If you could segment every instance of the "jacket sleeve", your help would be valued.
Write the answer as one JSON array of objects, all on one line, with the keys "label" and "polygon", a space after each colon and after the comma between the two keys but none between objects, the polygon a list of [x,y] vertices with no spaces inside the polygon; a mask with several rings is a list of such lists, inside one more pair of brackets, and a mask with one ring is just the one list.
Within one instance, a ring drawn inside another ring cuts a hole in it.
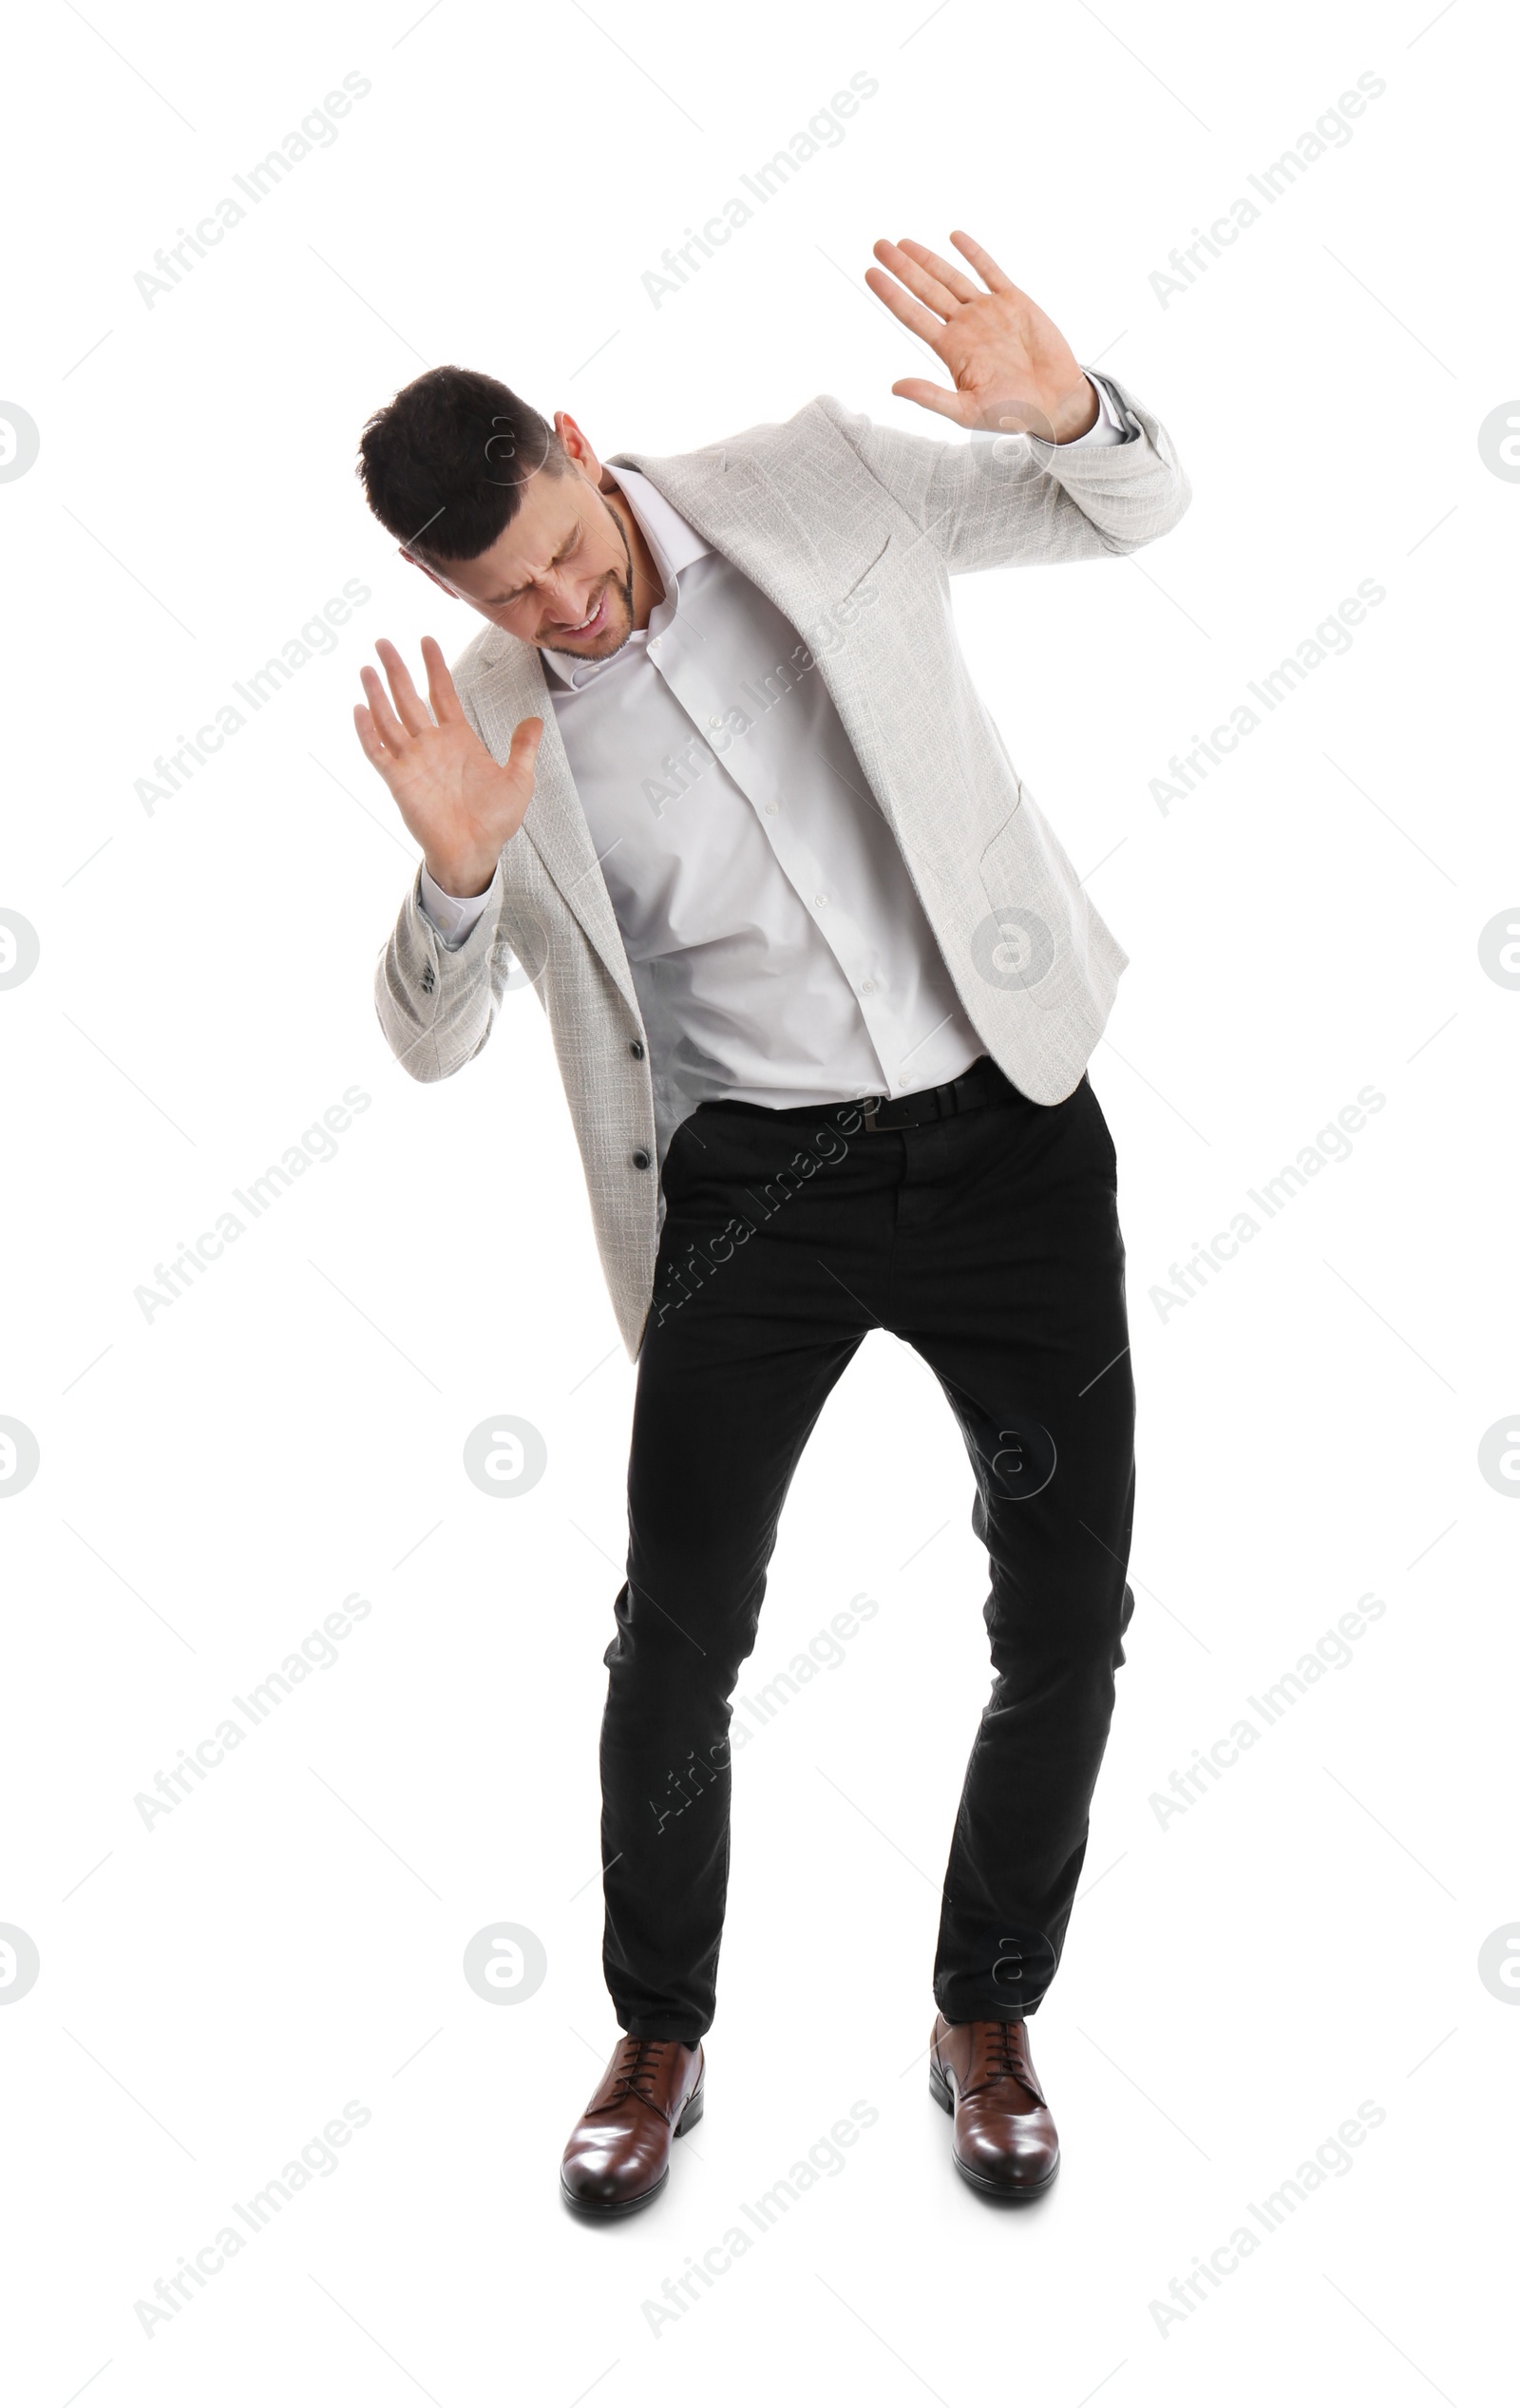
[{"label": "jacket sleeve", "polygon": [[1064,446],[1031,438],[978,434],[941,443],[876,425],[825,394],[819,403],[864,464],[955,573],[1010,565],[1047,564],[1135,551],[1175,526],[1188,505],[1190,488],[1170,439],[1158,420],[1113,378],[1103,376],[1132,438],[1118,445]]},{"label": "jacket sleeve", "polygon": [[499,934],[504,881],[500,860],[484,911],[463,942],[452,946],[427,917],[420,901],[420,874],[414,878],[376,967],[374,988],[377,1015],[388,1045],[409,1076],[428,1083],[448,1077],[484,1048],[514,964],[510,950]]},{"label": "jacket sleeve", "polygon": [[[479,918],[463,940],[446,939],[421,906],[420,864],[375,969],[374,991],[377,1017],[389,1047],[410,1077],[428,1083],[447,1078],[484,1049],[509,981],[520,982],[515,957],[502,930],[505,887],[504,848]],[[486,741],[470,703],[466,671],[474,646],[451,666],[465,715],[483,744]]]}]

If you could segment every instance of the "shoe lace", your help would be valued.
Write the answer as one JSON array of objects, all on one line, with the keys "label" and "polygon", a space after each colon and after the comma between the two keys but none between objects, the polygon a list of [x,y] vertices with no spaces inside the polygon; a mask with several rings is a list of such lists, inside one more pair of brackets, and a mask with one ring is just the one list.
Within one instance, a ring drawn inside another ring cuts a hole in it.
[{"label": "shoe lace", "polygon": [[973,2077],[963,2095],[969,2095],[993,2087],[1005,2079],[1014,2078],[1042,2106],[1046,2103],[1020,2041],[1016,2025],[998,2019],[979,2022],[974,2037]]},{"label": "shoe lace", "polygon": [[624,2037],[612,2068],[608,2087],[608,2104],[624,2095],[636,2096],[641,2103],[658,2112],[655,2090],[655,2081],[671,2051],[679,2044],[674,2041],[641,2038],[632,2035]]}]

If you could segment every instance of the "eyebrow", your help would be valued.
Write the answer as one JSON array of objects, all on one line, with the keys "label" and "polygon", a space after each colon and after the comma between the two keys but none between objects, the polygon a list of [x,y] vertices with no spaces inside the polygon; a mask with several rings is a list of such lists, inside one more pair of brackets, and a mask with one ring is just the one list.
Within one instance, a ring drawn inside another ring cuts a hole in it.
[{"label": "eyebrow", "polygon": [[[530,578],[522,584],[498,595],[484,598],[484,607],[500,607],[517,598],[536,580]],[[580,532],[580,521],[566,534],[552,556],[548,566],[552,568],[563,556]]]}]

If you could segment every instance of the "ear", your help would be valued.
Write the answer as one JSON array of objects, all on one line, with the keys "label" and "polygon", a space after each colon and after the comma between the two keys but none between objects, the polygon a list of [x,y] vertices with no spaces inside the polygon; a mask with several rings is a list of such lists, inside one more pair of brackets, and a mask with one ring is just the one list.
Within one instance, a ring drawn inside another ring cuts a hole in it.
[{"label": "ear", "polygon": [[434,572],[428,565],[408,550],[406,546],[400,545],[398,551],[403,559],[420,570],[437,586],[453,599],[460,598],[455,590]]},{"label": "ear", "polygon": [[604,471],[585,435],[568,412],[560,410],[554,413],[553,426],[564,451],[581,476],[593,485],[601,486],[604,481]]}]

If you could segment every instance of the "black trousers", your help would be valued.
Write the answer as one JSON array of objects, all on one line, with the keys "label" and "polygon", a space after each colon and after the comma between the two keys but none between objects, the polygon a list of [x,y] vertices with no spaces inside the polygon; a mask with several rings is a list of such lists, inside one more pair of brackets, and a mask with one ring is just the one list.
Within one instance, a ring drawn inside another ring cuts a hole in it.
[{"label": "black trousers", "polygon": [[667,1207],[650,1319],[640,1353],[630,1459],[627,1582],[618,1597],[600,1746],[606,1982],[625,2032],[694,2042],[712,2023],[729,1864],[731,1698],[753,1643],[779,1518],[798,1459],[830,1391],[869,1329],[884,1326],[913,1346],[937,1375],[965,1440],[977,1487],[972,1526],[989,1550],[992,1688],[971,1751],[945,1875],[934,1981],[935,2000],[951,2020],[1028,2016],[1054,1974],[1086,1847],[1089,1807],[1106,1741],[1133,1596],[1125,1580],[1133,1505],[1133,1409],[1112,1140],[1087,1078],[1058,1106],[1033,1104],[984,1060],[984,1104],[897,1131],[866,1128],[860,1103],[779,1112],[732,1103],[705,1104],[675,1132],[662,1174]]}]

